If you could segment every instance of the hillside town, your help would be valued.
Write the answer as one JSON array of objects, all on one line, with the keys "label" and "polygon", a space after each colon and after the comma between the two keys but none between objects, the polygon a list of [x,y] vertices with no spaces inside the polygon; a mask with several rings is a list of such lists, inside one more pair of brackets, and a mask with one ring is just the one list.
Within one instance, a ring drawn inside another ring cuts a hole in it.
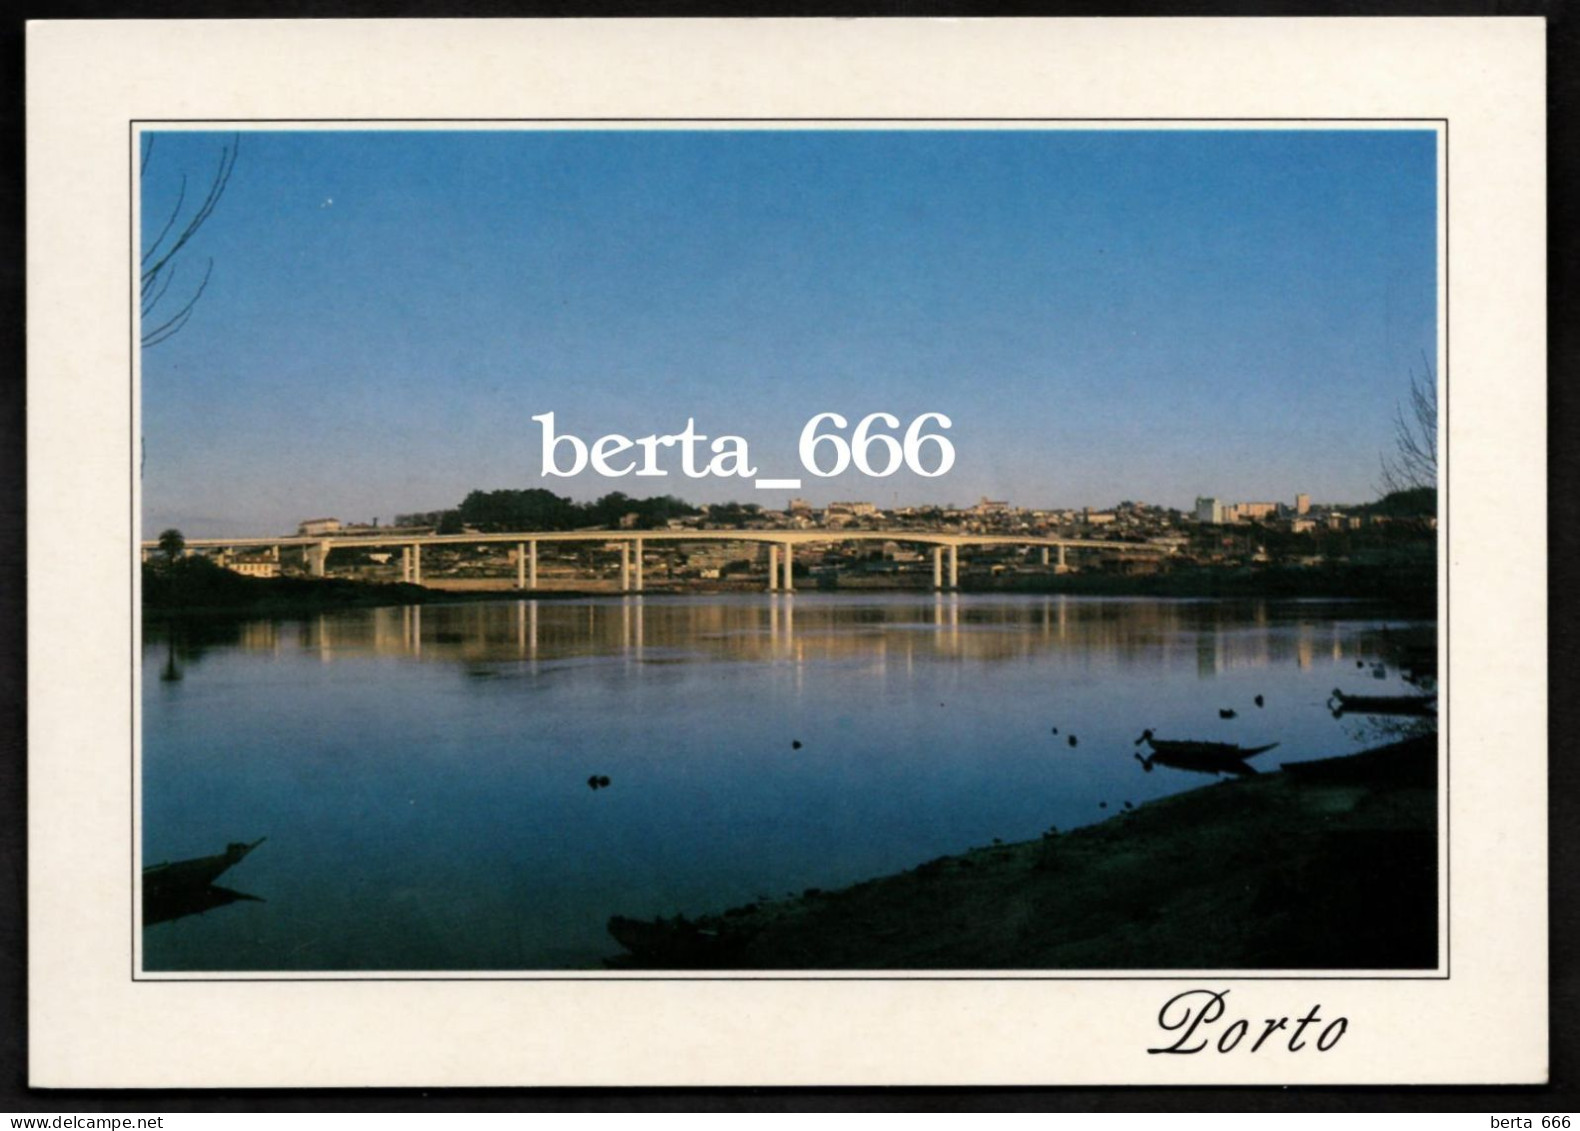
[{"label": "hillside town", "polygon": [[[519,546],[501,534],[555,532],[595,536],[534,549],[534,589],[578,588],[624,577],[620,542],[599,543],[596,532],[653,533],[639,550],[638,568],[654,588],[697,582],[756,584],[769,566],[767,536],[783,531],[797,536],[789,568],[805,581],[827,587],[911,587],[937,583],[933,549],[907,535],[1000,540],[970,547],[962,569],[971,584],[1064,574],[1139,576],[1194,568],[1331,566],[1388,546],[1436,542],[1435,491],[1418,488],[1363,505],[1321,504],[1302,493],[1289,500],[1232,502],[1201,496],[1188,511],[1128,499],[1106,508],[1036,508],[984,497],[971,506],[881,506],[869,501],[835,501],[821,507],[795,497],[782,509],[733,502],[693,506],[671,497],[639,500],[616,494],[580,506],[544,491],[472,493],[459,508],[397,515],[393,523],[342,521],[331,516],[305,519],[283,545],[222,545],[208,539],[187,548],[230,570],[258,578],[327,573],[366,580],[415,580],[398,544],[401,539],[447,538],[423,548],[421,581],[436,588],[507,588],[521,566]],[[323,539],[327,556],[315,564],[301,539]],[[1054,558],[1047,552],[1049,539],[1067,543]],[[730,530],[747,536],[739,541],[719,536]],[[827,530],[827,543],[805,536]],[[466,543],[469,533],[489,540]]]}]

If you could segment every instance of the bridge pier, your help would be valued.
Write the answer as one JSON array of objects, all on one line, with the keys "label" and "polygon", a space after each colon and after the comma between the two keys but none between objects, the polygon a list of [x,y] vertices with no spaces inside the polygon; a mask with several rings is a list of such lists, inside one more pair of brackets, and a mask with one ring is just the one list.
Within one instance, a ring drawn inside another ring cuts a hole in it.
[{"label": "bridge pier", "polygon": [[[1071,558],[1074,553],[1104,552],[1122,554],[1126,560],[1141,554],[1169,556],[1171,549],[1153,544],[1116,545],[1054,536],[985,535],[981,537],[945,531],[914,532],[908,540],[902,531],[828,531],[822,536],[786,532],[672,531],[634,530],[559,532],[512,532],[477,536],[477,543],[515,549],[515,569],[504,574],[518,591],[539,589],[538,542],[585,547],[577,557],[601,571],[614,540],[621,555],[620,591],[642,593],[646,587],[646,548],[649,541],[669,545],[693,540],[714,543],[733,543],[749,554],[757,552],[744,547],[766,546],[766,587],[769,592],[794,592],[796,547],[803,544],[887,541],[906,542],[932,551],[932,589],[942,592],[960,588],[960,549],[980,545],[1015,551],[1018,561],[1030,564],[1040,559],[1043,570],[1062,574],[1080,568]],[[328,560],[336,547],[378,547],[393,552],[385,560],[390,572],[395,573],[394,550],[400,553],[399,578],[406,583],[423,584],[422,549],[428,545],[454,545],[454,537],[398,534],[385,538],[317,535],[289,539],[283,546],[275,537],[197,540],[185,550],[187,554],[253,549],[318,578],[328,576]],[[139,548],[145,560],[158,561],[163,556],[156,543],[146,542]],[[1026,551],[1037,548],[1036,559]],[[945,575],[945,550],[949,569]]]}]

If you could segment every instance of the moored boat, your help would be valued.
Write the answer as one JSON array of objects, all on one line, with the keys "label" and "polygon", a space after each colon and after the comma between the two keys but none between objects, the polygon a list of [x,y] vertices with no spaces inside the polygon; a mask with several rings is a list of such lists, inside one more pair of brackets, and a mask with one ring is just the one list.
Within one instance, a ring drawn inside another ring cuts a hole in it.
[{"label": "moored boat", "polygon": [[227,845],[224,852],[210,856],[175,862],[165,862],[145,867],[142,872],[144,900],[177,892],[195,891],[210,886],[223,873],[240,862],[267,838],[261,838],[251,843],[233,842]]},{"label": "moored boat", "polygon": [[1406,716],[1423,716],[1436,714],[1436,695],[1371,696],[1347,694],[1336,687],[1326,704],[1335,715],[1347,713]]},{"label": "moored boat", "polygon": [[1148,758],[1137,753],[1135,757],[1149,773],[1154,764],[1205,773],[1228,773],[1246,775],[1257,773],[1245,760],[1278,746],[1277,742],[1255,747],[1245,747],[1232,743],[1190,740],[1165,740],[1155,738],[1149,728],[1136,740],[1135,745],[1146,743],[1153,752]]}]

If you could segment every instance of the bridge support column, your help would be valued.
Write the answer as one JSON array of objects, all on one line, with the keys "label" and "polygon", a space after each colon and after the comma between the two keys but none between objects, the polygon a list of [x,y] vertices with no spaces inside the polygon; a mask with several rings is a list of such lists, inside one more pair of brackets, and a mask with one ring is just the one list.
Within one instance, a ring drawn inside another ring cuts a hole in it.
[{"label": "bridge support column", "polygon": [[958,547],[951,544],[948,548],[949,566],[949,589],[958,589]]},{"label": "bridge support column", "polygon": [[635,538],[634,543],[634,590],[639,593],[643,591],[644,586],[643,571],[643,542],[642,538]]},{"label": "bridge support column", "polygon": [[1049,549],[1047,546],[1043,546],[1040,551],[1041,561],[1041,565],[1045,567],[1049,564]]},{"label": "bridge support column", "polygon": [[620,587],[622,592],[630,590],[630,543],[622,540],[621,547]]},{"label": "bridge support column", "polygon": [[769,542],[768,549],[768,579],[767,588],[769,592],[777,592],[779,585],[778,546]]},{"label": "bridge support column", "polygon": [[537,540],[528,540],[527,545],[527,566],[528,570],[527,579],[527,587],[535,591],[538,587],[538,573]]},{"label": "bridge support column", "polygon": [[329,543],[325,542],[318,542],[309,548],[307,553],[309,570],[310,575],[316,577],[324,577],[326,573],[326,563],[330,548]]},{"label": "bridge support column", "polygon": [[944,547],[938,546],[933,548],[933,589],[938,590],[943,588],[943,561]]},{"label": "bridge support column", "polygon": [[408,584],[411,580],[411,546],[400,546],[401,576],[401,581]]},{"label": "bridge support column", "polygon": [[784,590],[788,593],[794,590],[793,568],[794,564],[793,544],[787,542],[784,546],[784,563],[783,584]]},{"label": "bridge support column", "polygon": [[1062,572],[1067,570],[1066,557],[1066,547],[1061,543],[1057,548],[1057,571]]},{"label": "bridge support column", "polygon": [[516,589],[526,589],[526,548],[524,543],[518,543],[516,547]]},{"label": "bridge support column", "polygon": [[411,547],[412,557],[412,575],[411,580],[417,584],[421,584],[422,580],[421,551],[421,544],[414,543]]}]

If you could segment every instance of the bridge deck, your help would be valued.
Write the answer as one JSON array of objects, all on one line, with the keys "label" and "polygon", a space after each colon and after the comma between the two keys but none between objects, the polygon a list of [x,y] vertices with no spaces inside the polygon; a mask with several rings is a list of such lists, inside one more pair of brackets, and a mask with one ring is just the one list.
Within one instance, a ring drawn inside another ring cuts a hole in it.
[{"label": "bridge deck", "polygon": [[[534,542],[684,542],[725,541],[804,545],[856,541],[876,541],[960,547],[998,545],[1170,553],[1174,547],[1145,543],[1119,542],[1026,535],[984,535],[918,531],[762,530],[580,530],[545,532],[471,533],[449,535],[373,534],[333,534],[309,536],[194,538],[184,541],[187,548],[227,548],[231,549],[306,546],[335,548],[428,545],[468,545]],[[159,550],[158,541],[144,541],[142,549]]]}]

